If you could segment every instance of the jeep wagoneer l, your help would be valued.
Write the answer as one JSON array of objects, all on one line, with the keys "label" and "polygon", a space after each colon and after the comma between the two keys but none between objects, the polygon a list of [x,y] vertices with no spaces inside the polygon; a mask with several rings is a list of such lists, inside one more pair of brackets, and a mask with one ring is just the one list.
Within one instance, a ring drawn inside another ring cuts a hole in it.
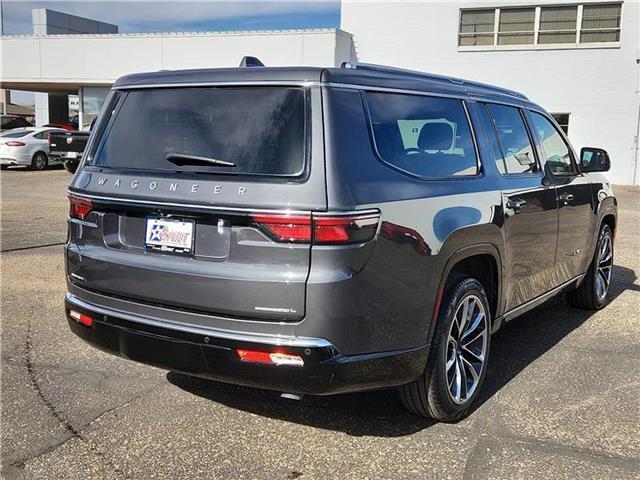
[{"label": "jeep wagoneer l", "polygon": [[559,127],[545,110],[515,91],[458,79],[370,65],[347,64],[340,68],[277,68],[253,67],[130,74],[115,82],[69,188],[70,213],[66,260],[67,277],[66,312],[71,331],[98,348],[133,360],[191,375],[294,394],[327,394],[398,386],[403,404],[415,414],[453,422],[466,414],[479,394],[486,373],[492,335],[500,326],[562,291],[576,308],[601,309],[611,283],[617,206],[609,184],[601,173],[610,167],[605,150],[585,147],[578,156]]}]

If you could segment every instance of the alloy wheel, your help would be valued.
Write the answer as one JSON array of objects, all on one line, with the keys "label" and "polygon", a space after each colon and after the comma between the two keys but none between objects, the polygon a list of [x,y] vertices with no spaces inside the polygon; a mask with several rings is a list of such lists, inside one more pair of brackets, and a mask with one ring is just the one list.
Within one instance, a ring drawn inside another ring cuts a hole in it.
[{"label": "alloy wheel", "polygon": [[597,263],[596,278],[595,282],[596,286],[596,293],[599,299],[603,300],[606,296],[608,292],[612,276],[613,258],[613,247],[611,235],[606,234],[603,239],[599,249]]},{"label": "alloy wheel", "polygon": [[35,169],[40,170],[44,169],[46,167],[47,161],[45,154],[37,153],[34,159],[34,165]]},{"label": "alloy wheel", "polygon": [[457,404],[462,404],[469,400],[474,393],[479,383],[485,364],[488,340],[488,322],[484,306],[480,298],[474,295],[469,295],[462,300],[456,309],[448,334],[445,370],[449,394],[452,400]]}]

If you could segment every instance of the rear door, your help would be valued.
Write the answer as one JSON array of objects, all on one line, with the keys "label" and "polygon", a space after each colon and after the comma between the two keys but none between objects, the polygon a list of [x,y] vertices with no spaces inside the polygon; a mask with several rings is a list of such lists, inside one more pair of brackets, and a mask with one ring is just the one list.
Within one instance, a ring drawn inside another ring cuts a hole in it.
[{"label": "rear door", "polygon": [[303,319],[305,312],[305,289],[310,263],[310,244],[304,240],[311,227],[292,228],[292,223],[302,224],[312,211],[326,210],[322,123],[311,119],[312,111],[321,115],[320,92],[316,87],[288,86],[251,86],[141,89],[115,93],[110,100],[87,153],[87,164],[70,185],[79,203],[90,201],[83,219],[81,210],[71,222],[68,262],[69,280],[76,287],[131,300],[235,318],[293,322]]},{"label": "rear door", "polygon": [[491,139],[494,151],[498,152],[498,159],[496,163],[500,172],[500,182],[503,198],[507,272],[506,291],[506,312],[548,291],[553,281],[555,255],[557,236],[557,214],[555,192],[554,188],[544,185],[542,171],[533,147],[534,143],[527,128],[522,110],[515,107],[487,103],[485,113],[494,135]]}]

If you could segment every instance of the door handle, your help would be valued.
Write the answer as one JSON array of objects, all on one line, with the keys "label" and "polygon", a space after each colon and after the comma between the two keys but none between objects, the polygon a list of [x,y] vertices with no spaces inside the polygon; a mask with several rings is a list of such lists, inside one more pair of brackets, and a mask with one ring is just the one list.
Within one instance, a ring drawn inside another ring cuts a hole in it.
[{"label": "door handle", "polygon": [[514,215],[520,213],[522,207],[528,203],[524,200],[520,199],[508,199],[506,203],[507,208],[513,211]]},{"label": "door handle", "polygon": [[564,193],[557,198],[560,200],[565,204],[563,205],[568,205],[568,203],[574,199],[574,194]]}]

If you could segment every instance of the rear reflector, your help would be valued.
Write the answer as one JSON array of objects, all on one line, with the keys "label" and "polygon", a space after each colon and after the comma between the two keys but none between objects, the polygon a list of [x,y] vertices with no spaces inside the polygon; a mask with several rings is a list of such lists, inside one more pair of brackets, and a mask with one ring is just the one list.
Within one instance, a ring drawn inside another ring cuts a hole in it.
[{"label": "rear reflector", "polygon": [[252,220],[270,236],[275,240],[280,242],[309,243],[327,245],[334,245],[362,243],[372,240],[376,234],[380,217],[379,213],[375,213],[340,215],[294,215],[273,213],[275,214],[257,214],[252,216]]},{"label": "rear reflector", "polygon": [[295,355],[278,352],[269,352],[238,349],[236,351],[241,361],[252,363],[258,363],[276,365],[296,366],[301,367],[304,365],[304,361],[302,357]]},{"label": "rear reflector", "polygon": [[80,219],[82,220],[89,214],[92,209],[92,203],[90,200],[72,195],[69,195],[70,207],[70,217]]},{"label": "rear reflector", "polygon": [[69,315],[76,321],[86,326],[91,327],[93,323],[93,321],[91,317],[87,315],[81,313],[74,310],[70,310]]}]

